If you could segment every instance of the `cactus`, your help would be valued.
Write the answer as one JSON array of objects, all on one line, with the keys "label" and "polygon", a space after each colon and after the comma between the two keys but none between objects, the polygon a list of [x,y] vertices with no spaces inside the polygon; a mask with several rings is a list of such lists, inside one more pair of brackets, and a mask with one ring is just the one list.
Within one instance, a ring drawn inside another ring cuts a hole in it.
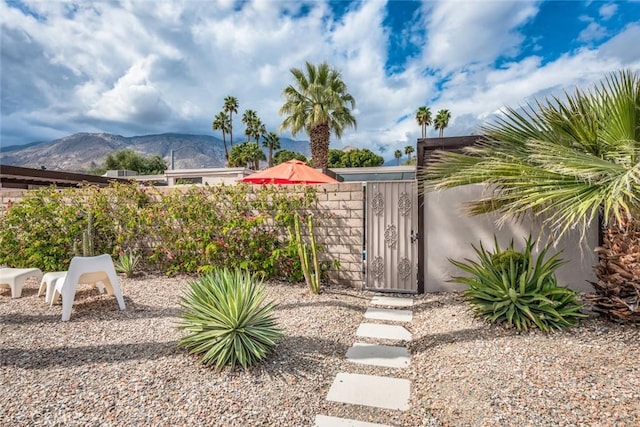
[{"label": "cactus", "polygon": [[85,257],[94,256],[94,246],[93,219],[92,212],[88,212],[88,216],[87,229],[83,231],[82,236],[82,253],[79,252],[78,247],[78,241],[74,242],[73,249],[76,256],[83,256]]},{"label": "cactus", "polygon": [[[308,216],[308,231],[310,243],[310,250],[302,237],[300,220],[300,216],[297,212],[294,214],[293,229],[289,228],[289,236],[296,246],[306,284],[314,294],[318,294],[320,290],[320,278],[321,274],[317,257],[317,249],[313,227],[313,221],[311,216]],[[313,271],[311,271],[311,261],[312,263]],[[309,259],[311,255],[311,260]]]}]

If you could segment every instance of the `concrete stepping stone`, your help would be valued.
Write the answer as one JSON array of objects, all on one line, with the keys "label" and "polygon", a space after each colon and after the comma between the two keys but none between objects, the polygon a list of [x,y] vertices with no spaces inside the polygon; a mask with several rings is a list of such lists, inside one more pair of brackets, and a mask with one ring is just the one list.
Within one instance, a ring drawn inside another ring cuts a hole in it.
[{"label": "concrete stepping stone", "polygon": [[392,346],[363,343],[355,343],[348,350],[346,356],[348,360],[355,363],[395,368],[405,368],[409,366],[410,362],[410,355],[406,347]]},{"label": "concrete stepping stone", "polygon": [[377,305],[397,307],[409,307],[413,306],[413,299],[411,298],[392,297],[380,296],[374,296],[371,301],[371,305]]},{"label": "concrete stepping stone", "polygon": [[367,375],[346,373],[338,373],[327,395],[327,400],[331,401],[389,409],[400,410],[405,410],[409,409],[410,386],[410,381],[405,379]]},{"label": "concrete stepping stone", "polygon": [[393,427],[385,424],[372,423],[330,416],[317,415],[313,426],[316,427]]},{"label": "concrete stepping stone", "polygon": [[377,324],[369,323],[363,323],[357,328],[356,335],[361,337],[378,338],[383,339],[398,340],[411,341],[412,339],[411,333],[402,326],[396,325]]},{"label": "concrete stepping stone", "polygon": [[412,319],[412,310],[393,309],[381,308],[369,307],[363,316],[368,319],[382,320],[404,322],[410,322]]}]

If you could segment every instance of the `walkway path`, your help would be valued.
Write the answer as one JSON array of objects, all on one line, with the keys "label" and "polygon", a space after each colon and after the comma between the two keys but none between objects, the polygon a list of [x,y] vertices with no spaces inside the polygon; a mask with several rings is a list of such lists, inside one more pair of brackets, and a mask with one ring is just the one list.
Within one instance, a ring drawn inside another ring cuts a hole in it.
[{"label": "walkway path", "polygon": [[[408,410],[411,384],[409,380],[392,377],[368,375],[340,372],[336,377],[327,395],[327,400],[336,402],[402,411]],[[413,299],[382,296],[374,296],[364,316],[365,320],[359,327],[356,333],[358,337],[368,338],[374,340],[411,341],[411,333],[402,326],[385,324],[378,321],[408,322],[412,321],[412,312],[409,308],[413,305]],[[349,361],[354,363],[400,369],[407,368],[410,363],[410,355],[406,347],[402,346],[355,342],[348,350],[346,356]],[[323,415],[316,415],[314,427],[389,427],[391,426]]]}]

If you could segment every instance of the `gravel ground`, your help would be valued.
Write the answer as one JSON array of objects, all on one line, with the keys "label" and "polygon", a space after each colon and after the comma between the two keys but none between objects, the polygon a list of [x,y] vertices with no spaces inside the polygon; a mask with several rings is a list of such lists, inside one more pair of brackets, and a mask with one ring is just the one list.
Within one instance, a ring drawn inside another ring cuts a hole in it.
[{"label": "gravel ground", "polygon": [[[227,369],[220,372],[206,368],[174,344],[181,334],[175,327],[179,315],[178,298],[189,278],[146,277],[120,280],[128,310],[120,312],[114,299],[82,287],[76,297],[70,322],[60,322],[61,306],[49,307],[37,295],[37,283],[29,282],[20,299],[11,300],[9,290],[0,290],[0,389],[4,400],[0,408],[0,424],[9,426],[36,425],[102,425],[311,426],[317,413],[401,426],[571,425],[608,426],[636,425],[640,424],[640,327],[622,326],[591,318],[571,330],[551,335],[535,332],[522,333],[491,326],[472,318],[457,293],[432,294],[415,298],[414,319],[408,327],[413,334],[411,367],[399,370],[351,364],[344,358],[373,293],[338,287],[327,288],[320,296],[311,296],[303,286],[269,282],[269,297],[280,304],[276,314],[286,335],[263,365],[246,371]],[[393,376],[412,380],[411,409],[404,412],[361,407],[324,400],[338,371]]]}]

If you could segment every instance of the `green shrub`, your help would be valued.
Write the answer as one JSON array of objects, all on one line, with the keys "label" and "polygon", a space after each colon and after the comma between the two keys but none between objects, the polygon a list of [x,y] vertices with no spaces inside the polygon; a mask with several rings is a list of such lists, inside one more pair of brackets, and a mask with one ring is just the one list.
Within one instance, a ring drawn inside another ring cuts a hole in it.
[{"label": "green shrub", "polygon": [[103,188],[92,186],[65,189],[43,188],[29,191],[21,201],[11,204],[5,212],[0,213],[0,263],[17,267],[36,267],[48,271],[65,270],[73,256],[84,252],[84,248],[114,256],[123,253],[134,253],[142,255],[139,268],[159,270],[169,274],[205,272],[231,265],[259,273],[265,278],[277,277],[297,282],[304,278],[294,243],[287,240],[287,228],[294,222],[294,212],[308,213],[317,199],[317,190],[312,186],[285,187],[264,185],[251,187],[247,185],[190,187],[163,191],[156,189],[142,189],[135,184],[118,184]]},{"label": "green shrub", "polygon": [[189,283],[189,289],[181,298],[182,313],[179,328],[189,333],[179,340],[179,345],[188,349],[190,353],[197,354],[206,366],[214,366],[218,369],[226,365],[247,367],[255,364],[264,358],[271,351],[282,334],[272,313],[275,307],[273,302],[263,304],[265,298],[264,287],[261,282],[244,270],[218,269]]},{"label": "green shrub", "polygon": [[582,306],[578,301],[576,292],[565,287],[558,286],[554,272],[565,262],[560,259],[560,254],[555,254],[544,260],[551,245],[546,246],[535,260],[532,255],[533,245],[531,237],[526,240],[524,253],[514,250],[513,239],[507,249],[502,251],[495,236],[495,252],[487,251],[480,242],[480,248],[471,245],[479,258],[476,262],[465,258],[465,262],[450,260],[453,264],[471,275],[471,277],[453,277],[452,281],[467,285],[468,289],[462,292],[463,297],[471,306],[476,316],[484,318],[493,323],[505,323],[520,330],[526,330],[531,327],[536,327],[544,331],[549,332],[574,325],[578,319],[586,316],[581,313]]}]

